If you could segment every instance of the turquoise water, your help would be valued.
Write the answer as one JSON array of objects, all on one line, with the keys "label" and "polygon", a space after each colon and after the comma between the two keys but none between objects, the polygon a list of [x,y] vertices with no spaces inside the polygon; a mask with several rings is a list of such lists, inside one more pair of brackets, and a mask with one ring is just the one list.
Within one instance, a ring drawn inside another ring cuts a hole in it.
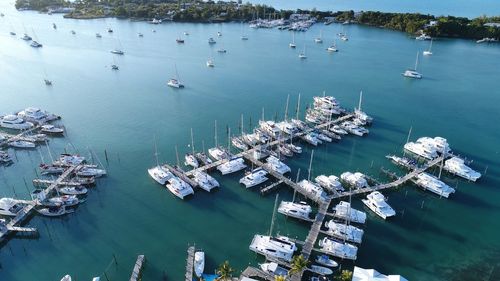
[{"label": "turquoise water", "polygon": [[[264,106],[266,118],[283,117],[287,94],[294,105],[300,92],[303,101],[302,112],[313,97],[325,91],[350,109],[357,104],[359,90],[364,92],[364,109],[376,118],[367,138],[347,137],[339,143],[316,148],[312,175],[358,170],[385,179],[377,172],[381,166],[397,169],[384,158],[386,154],[400,152],[409,128],[413,127],[412,138],[440,135],[447,138],[457,152],[474,160],[472,167],[487,174],[475,185],[445,175],[445,181],[459,189],[449,200],[437,198],[410,185],[385,193],[399,215],[386,223],[370,214],[356,265],[376,269],[385,273],[401,274],[410,280],[469,280],[488,274],[491,280],[500,280],[497,265],[500,260],[500,216],[499,129],[498,60],[500,49],[499,45],[480,45],[464,40],[439,40],[434,42],[432,57],[421,58],[419,69],[426,77],[420,81],[404,80],[399,73],[414,63],[415,53],[428,47],[428,42],[418,42],[402,33],[353,25],[344,27],[351,38],[348,42],[337,42],[340,50],[337,54],[326,54],[325,47],[343,27],[316,25],[309,32],[296,34],[297,50],[288,49],[291,33],[274,30],[254,30],[238,24],[207,25],[174,23],[155,26],[144,23],[105,19],[87,21],[67,20],[58,15],[49,16],[30,12],[19,13],[3,2],[0,9],[5,15],[0,21],[0,112],[7,113],[29,106],[38,106],[63,116],[68,137],[50,140],[52,154],[76,149],[85,156],[91,148],[107,166],[109,176],[102,179],[75,213],[61,219],[35,217],[28,223],[41,231],[39,240],[13,238],[0,249],[0,280],[58,280],[68,272],[77,280],[88,280],[105,272],[111,281],[129,278],[137,254],[145,254],[147,259],[143,280],[183,279],[187,246],[194,243],[206,252],[206,272],[210,273],[226,259],[239,271],[262,260],[248,250],[252,235],[269,231],[274,194],[263,197],[255,190],[246,190],[237,183],[242,173],[224,177],[214,174],[223,187],[212,194],[198,192],[189,201],[178,200],[148,177],[146,169],[153,165],[154,139],[156,135],[161,160],[175,163],[175,145],[181,153],[189,151],[190,127],[194,130],[195,146],[200,149],[203,139],[207,148],[213,145],[213,121],[219,121],[219,142],[226,142],[226,124],[237,133],[240,114],[244,114],[247,128],[250,116],[254,126]],[[49,156],[46,146],[35,151],[10,151],[16,158],[15,165],[0,169],[0,196],[27,197],[41,156],[48,162]],[[307,225],[277,216],[275,231],[303,239],[308,231]],[[23,24],[29,34],[35,34],[44,47],[34,50],[23,41],[7,34],[12,28],[19,34],[23,32]],[[305,144],[306,152],[288,161],[294,173],[300,168],[305,178],[311,149]],[[186,88],[180,91],[166,87],[166,81],[175,74],[174,63]],[[212,52],[206,41],[218,31],[223,34]],[[185,31],[190,33],[184,45],[177,45],[174,39]],[[303,45],[307,45],[308,60],[300,61],[297,56]],[[109,50],[121,45],[125,56],[112,56]],[[292,198],[290,189],[281,188],[280,199]],[[209,70],[204,63],[213,54],[216,67]],[[55,82],[51,88],[43,84],[44,72]],[[322,29],[325,45],[312,43]],[[222,44],[228,51],[224,56],[214,51]],[[249,41],[240,41],[241,30],[249,36]],[[115,62],[121,69],[114,73],[109,66]],[[354,205],[363,210],[360,199],[354,198]],[[116,31],[111,35],[106,32],[107,26]],[[94,38],[97,31],[103,35],[102,39]],[[53,21],[59,27],[52,30]]]},{"label": "turquoise water", "polygon": [[249,2],[255,3],[264,4],[280,9],[310,9],[340,11],[348,10],[361,11],[404,12],[411,12],[436,15],[447,15],[467,17],[471,18],[485,15],[492,16],[496,16],[500,15],[500,8],[497,1],[493,0],[472,1],[464,0],[443,0],[439,1],[427,0],[408,0],[404,1],[392,0],[330,0],[326,1],[322,0],[253,0]]}]

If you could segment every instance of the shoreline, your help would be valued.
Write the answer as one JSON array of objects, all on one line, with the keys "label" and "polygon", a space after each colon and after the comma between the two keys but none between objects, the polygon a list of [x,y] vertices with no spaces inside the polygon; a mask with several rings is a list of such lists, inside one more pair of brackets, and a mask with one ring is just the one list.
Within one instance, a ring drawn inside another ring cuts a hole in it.
[{"label": "shoreline", "polygon": [[[276,27],[285,29],[295,23],[310,23],[305,28],[293,29],[288,30],[306,31],[313,23],[340,23],[357,24],[404,32],[413,35],[427,35],[433,38],[451,38],[477,40],[486,38],[491,40],[485,42],[497,42],[500,38],[500,16],[494,17],[482,17],[471,19],[461,17],[425,15],[418,13],[390,13],[374,11],[364,11],[360,12],[348,11],[341,11],[293,10],[278,10],[270,6],[249,4],[237,4],[233,2],[193,2],[180,5],[167,3],[140,5],[124,1],[125,4],[114,6],[107,6],[99,4],[80,5],[52,6],[33,7],[27,0],[16,0],[16,9],[37,11],[41,13],[64,13],[63,18],[85,20],[108,18],[127,19],[134,22],[143,21],[158,24],[165,22],[198,23],[208,24],[233,22],[262,23],[258,27],[272,28]],[[276,24],[276,20],[282,22]]]}]

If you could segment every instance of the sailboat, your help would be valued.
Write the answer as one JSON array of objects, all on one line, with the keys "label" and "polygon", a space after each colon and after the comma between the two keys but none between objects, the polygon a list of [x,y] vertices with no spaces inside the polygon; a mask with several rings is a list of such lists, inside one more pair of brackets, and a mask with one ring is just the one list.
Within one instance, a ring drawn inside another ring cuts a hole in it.
[{"label": "sailboat", "polygon": [[334,40],[332,45],[327,48],[327,51],[330,52],[338,52],[338,50],[336,46],[335,40]]},{"label": "sailboat", "polygon": [[111,65],[111,69],[114,70],[119,70],[119,68],[116,64],[114,57],[113,58],[113,64]]},{"label": "sailboat", "polygon": [[245,40],[244,41],[248,40],[248,38],[244,33],[243,31],[244,25],[242,25],[242,30],[241,31],[242,35],[241,36],[241,40]]},{"label": "sailboat", "polygon": [[289,47],[292,48],[296,48],[295,39],[295,32],[293,32],[292,35],[292,41],[293,42],[289,43]]},{"label": "sailboat", "polygon": [[34,38],[37,40],[32,40],[31,44],[30,45],[31,47],[38,48],[43,47],[43,45],[41,43],[37,42],[38,38],[36,36],[34,29],[32,29],[33,31]]},{"label": "sailboat", "polygon": [[111,53],[120,55],[124,55],[124,53],[121,49],[121,44],[119,38],[118,40],[117,38],[118,42],[120,48],[116,48],[110,51]]},{"label": "sailboat", "polygon": [[319,37],[318,37],[313,40],[317,43],[322,43],[323,42],[322,37],[322,32],[320,29],[320,33]]},{"label": "sailboat", "polygon": [[431,39],[430,45],[428,50],[423,51],[423,55],[428,56],[433,54],[431,50],[432,48],[432,46],[433,40]]},{"label": "sailboat", "polygon": [[175,78],[172,78],[168,80],[167,85],[174,88],[184,88],[184,85],[180,83],[180,82],[177,70],[176,64],[174,64],[175,68],[176,74]]},{"label": "sailboat", "polygon": [[416,57],[415,68],[413,69],[407,69],[402,75],[409,78],[418,79],[420,79],[424,76],[418,72],[417,73],[418,60],[419,56],[419,52],[418,51]]},{"label": "sailboat", "polygon": [[299,56],[300,59],[305,59],[307,58],[306,53],[306,48],[304,44],[304,47],[303,52],[300,53]]},{"label": "sailboat", "polygon": [[222,44],[221,48],[220,48],[216,51],[219,53],[225,53],[228,51],[224,48],[224,44],[222,42],[221,46]]},{"label": "sailboat", "polygon": [[198,168],[199,164],[196,158],[195,157],[194,145],[193,132],[192,127],[191,129],[191,143],[192,153],[187,153],[185,156],[185,164],[186,166],[190,166],[194,168]]},{"label": "sailboat", "polygon": [[207,67],[214,67],[215,65],[214,66],[214,61],[212,57],[213,56],[210,56],[206,63]]},{"label": "sailboat", "polygon": [[290,262],[294,253],[297,249],[296,245],[293,240],[285,236],[272,236],[272,232],[274,224],[276,212],[276,207],[278,200],[278,193],[276,196],[271,223],[271,224],[268,236],[256,234],[253,239],[249,247],[250,250],[262,255],[269,259],[270,258],[287,261]]}]

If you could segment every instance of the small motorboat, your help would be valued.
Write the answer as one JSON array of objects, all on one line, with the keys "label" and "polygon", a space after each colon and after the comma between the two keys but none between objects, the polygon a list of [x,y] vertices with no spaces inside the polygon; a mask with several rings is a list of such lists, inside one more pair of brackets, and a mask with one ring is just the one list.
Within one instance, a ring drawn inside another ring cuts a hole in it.
[{"label": "small motorboat", "polygon": [[205,262],[205,256],[204,252],[200,251],[199,251],[195,253],[194,260],[194,269],[196,276],[200,278],[203,274]]},{"label": "small motorboat", "polygon": [[310,271],[311,271],[318,274],[323,275],[329,275],[333,274],[333,271],[329,268],[321,266],[316,265],[312,265]]},{"label": "small motorboat", "polygon": [[42,163],[42,164],[39,165],[39,168],[42,175],[57,174],[62,174],[66,169],[67,168],[55,165],[50,165]]},{"label": "small motorboat", "polygon": [[322,265],[329,267],[337,267],[338,265],[338,263],[331,259],[326,255],[321,255],[316,258],[316,262]]},{"label": "small motorboat", "polygon": [[70,275],[66,275],[60,280],[63,281],[71,281],[72,279]]},{"label": "small motorboat", "polygon": [[[46,216],[53,217],[60,216],[74,212],[74,210],[70,209],[71,210],[66,210],[65,206],[52,206],[54,207],[50,207],[38,209],[36,211],[40,214]],[[60,279],[63,280],[71,280],[71,277],[68,278],[70,279]]]},{"label": "small motorboat", "polygon": [[85,167],[80,170],[76,172],[76,175],[80,177],[100,177],[106,175],[106,170],[102,169],[99,169],[91,167]]},{"label": "small motorboat", "polygon": [[45,133],[54,134],[60,134],[64,133],[64,129],[59,127],[55,127],[54,125],[42,125],[41,128],[41,132]]},{"label": "small motorboat", "polygon": [[117,65],[113,64],[112,66],[111,64],[111,69],[114,70],[119,70],[119,67]]},{"label": "small motorboat", "polygon": [[41,201],[40,204],[41,205],[49,207],[60,206],[64,206],[68,207],[75,206],[80,203],[80,202],[76,195],[63,195],[61,196],[55,197]]},{"label": "small motorboat", "polygon": [[181,44],[185,42],[184,39],[178,38],[176,40],[177,43]]},{"label": "small motorboat", "polygon": [[112,54],[123,55],[124,55],[124,52],[122,50],[116,49],[114,49],[110,51]]},{"label": "small motorboat", "polygon": [[77,186],[75,187],[63,187],[58,189],[59,192],[66,195],[83,195],[87,193],[88,191],[88,189],[84,187]]},{"label": "small motorboat", "polygon": [[82,185],[91,185],[95,184],[95,177],[75,177],[69,182],[72,183],[78,183]]},{"label": "small motorboat", "polygon": [[9,146],[16,148],[35,148],[35,143],[27,141],[19,140],[15,141],[13,141],[8,143]]}]

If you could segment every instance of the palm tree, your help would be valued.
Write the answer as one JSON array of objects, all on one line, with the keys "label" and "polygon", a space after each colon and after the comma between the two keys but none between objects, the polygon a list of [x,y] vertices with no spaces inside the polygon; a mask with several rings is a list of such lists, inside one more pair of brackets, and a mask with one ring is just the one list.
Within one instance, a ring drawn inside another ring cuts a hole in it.
[{"label": "palm tree", "polygon": [[220,276],[216,279],[219,280],[223,280],[221,281],[229,280],[232,276],[233,271],[235,271],[231,267],[228,261],[226,260],[225,262],[220,265],[217,271],[217,274]]},{"label": "palm tree", "polygon": [[291,275],[299,273],[299,274],[303,272],[304,269],[308,266],[309,262],[309,261],[304,258],[303,255],[296,255],[292,257],[291,268],[289,271],[289,275]]},{"label": "palm tree", "polygon": [[352,271],[346,270],[342,270],[340,275],[339,275],[334,279],[341,281],[351,281],[352,279],[352,275],[353,275]]},{"label": "palm tree", "polygon": [[282,275],[276,275],[275,277],[275,281],[286,281],[286,276]]}]

